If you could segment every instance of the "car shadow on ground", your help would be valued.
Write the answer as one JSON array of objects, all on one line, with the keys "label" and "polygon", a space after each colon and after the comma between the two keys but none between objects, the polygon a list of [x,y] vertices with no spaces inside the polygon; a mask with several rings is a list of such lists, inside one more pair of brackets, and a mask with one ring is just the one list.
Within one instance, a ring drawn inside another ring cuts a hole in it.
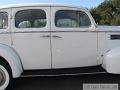
[{"label": "car shadow on ground", "polygon": [[46,77],[32,77],[22,78],[14,79],[14,81],[10,90],[82,90],[83,88],[83,83],[98,83],[98,84],[100,83],[107,84],[105,83],[110,84],[108,83],[113,84],[111,83],[119,84],[120,82],[120,75],[106,74],[107,73],[103,74],[96,74],[86,75],[82,75],[66,76],[62,76]]}]

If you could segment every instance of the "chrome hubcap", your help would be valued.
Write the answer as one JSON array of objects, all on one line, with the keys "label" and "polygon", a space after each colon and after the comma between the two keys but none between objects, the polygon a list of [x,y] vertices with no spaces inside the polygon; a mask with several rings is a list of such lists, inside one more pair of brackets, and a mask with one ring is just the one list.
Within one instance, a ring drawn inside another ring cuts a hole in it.
[{"label": "chrome hubcap", "polygon": [[4,71],[0,69],[0,86],[4,85],[5,81],[6,81],[6,77]]}]

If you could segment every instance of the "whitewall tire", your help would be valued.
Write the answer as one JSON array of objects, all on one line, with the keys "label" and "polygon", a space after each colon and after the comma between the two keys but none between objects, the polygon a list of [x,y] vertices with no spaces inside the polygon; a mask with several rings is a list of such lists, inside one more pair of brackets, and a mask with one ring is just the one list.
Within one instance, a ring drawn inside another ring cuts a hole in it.
[{"label": "whitewall tire", "polygon": [[6,68],[2,65],[0,65],[0,90],[5,90],[9,84],[10,80],[10,76],[9,73]]}]

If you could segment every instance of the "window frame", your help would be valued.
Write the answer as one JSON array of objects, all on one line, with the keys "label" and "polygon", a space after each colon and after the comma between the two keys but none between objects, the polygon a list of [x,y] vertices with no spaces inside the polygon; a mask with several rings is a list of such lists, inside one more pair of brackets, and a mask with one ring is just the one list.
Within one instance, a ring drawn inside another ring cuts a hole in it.
[{"label": "window frame", "polygon": [[[71,31],[73,32],[76,31],[80,32],[78,31],[85,31],[83,32],[91,31],[95,31],[96,26],[95,28],[95,23],[93,18],[89,11],[87,9],[76,7],[65,6],[62,6],[58,7],[52,7],[51,10],[52,11],[51,14],[51,22],[52,30],[50,31],[55,31],[60,32],[58,31],[62,32],[60,31],[70,32],[68,31],[72,32]],[[55,24],[55,13],[60,10],[72,10],[85,12],[88,16],[91,22],[91,26],[90,27],[86,27],[82,28],[81,27],[73,28],[64,28],[56,27]]]},{"label": "window frame", "polygon": [[[33,28],[42,28],[46,27],[47,23],[47,16],[45,11],[41,9],[24,9],[26,10],[21,10],[16,12],[15,17],[15,27],[18,28],[20,28],[16,26],[16,18],[18,17],[16,17],[18,13],[22,11],[33,10],[39,10],[43,12],[44,12],[45,16],[46,14],[45,19],[46,21],[45,26],[41,27],[30,27]],[[19,25],[21,23],[20,21]],[[23,27],[22,29],[24,29]]]},{"label": "window frame", "polygon": [[[12,8],[12,19],[13,17],[12,22],[12,27],[13,25],[12,30],[12,32],[29,32],[42,31],[49,31],[50,25],[49,27],[50,20],[50,16],[49,18],[50,14],[49,15],[50,12],[49,7],[43,6],[28,6],[24,7]],[[44,11],[46,15],[46,19],[47,23],[46,21],[46,26],[42,28],[17,28],[15,25],[15,16],[18,11],[25,10],[29,10],[30,9],[39,9]]]}]

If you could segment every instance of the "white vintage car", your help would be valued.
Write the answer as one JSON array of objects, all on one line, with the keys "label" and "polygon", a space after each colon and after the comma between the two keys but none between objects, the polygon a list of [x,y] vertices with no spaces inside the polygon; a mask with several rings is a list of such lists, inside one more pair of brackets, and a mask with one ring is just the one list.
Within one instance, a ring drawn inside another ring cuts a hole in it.
[{"label": "white vintage car", "polygon": [[[9,84],[12,78],[16,78],[27,75],[27,76],[38,75],[59,75],[80,74],[85,73],[83,74],[98,72],[105,72],[116,74],[120,74],[120,27],[108,27],[104,26],[98,27],[95,22],[88,10],[84,8],[67,5],[53,4],[24,4],[22,5],[16,5],[6,6],[0,7],[0,90],[5,89]],[[103,71],[100,67],[104,68]]]}]

